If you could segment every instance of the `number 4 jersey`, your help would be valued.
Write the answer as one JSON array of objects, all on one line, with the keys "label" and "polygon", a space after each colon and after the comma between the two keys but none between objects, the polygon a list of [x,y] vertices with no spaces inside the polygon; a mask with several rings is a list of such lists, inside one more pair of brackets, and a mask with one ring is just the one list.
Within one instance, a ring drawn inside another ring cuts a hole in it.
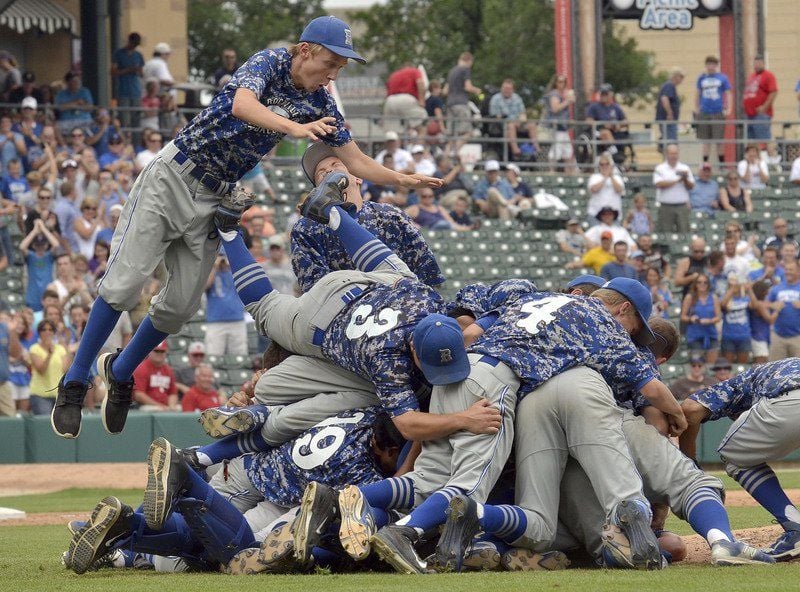
[{"label": "number 4 jersey", "polygon": [[638,390],[657,376],[657,372],[638,350],[623,327],[610,313],[600,299],[544,292],[539,292],[522,296],[504,308],[499,309],[500,316],[468,350],[472,353],[484,354],[498,359],[512,369],[522,382],[517,395],[521,398],[551,378],[573,367],[586,366],[599,372],[609,384],[617,386],[627,384]]},{"label": "number 4 jersey", "polygon": [[371,445],[374,421],[380,410],[377,406],[354,411],[344,412],[320,422],[293,440],[269,451],[245,457],[245,468],[252,485],[263,494],[266,500],[283,507],[293,507],[299,504],[307,484],[311,481],[321,482],[335,488],[341,488],[349,484],[365,485],[384,478],[376,462]]}]

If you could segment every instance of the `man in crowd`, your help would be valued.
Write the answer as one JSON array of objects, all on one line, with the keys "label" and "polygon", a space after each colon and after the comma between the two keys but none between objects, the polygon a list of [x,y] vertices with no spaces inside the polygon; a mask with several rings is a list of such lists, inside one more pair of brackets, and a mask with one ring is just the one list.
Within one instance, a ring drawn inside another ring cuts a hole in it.
[{"label": "man in crowd", "polygon": [[719,210],[719,185],[712,175],[712,167],[709,162],[705,162],[701,165],[695,185],[690,192],[690,197],[691,209],[696,212],[700,212],[710,217],[715,216],[715,210]]},{"label": "man in crowd", "polygon": [[142,411],[170,411],[179,409],[177,385],[172,367],[167,362],[167,342],[165,341],[158,345],[136,369],[133,376],[133,400],[139,404]]},{"label": "man in crowd", "polygon": [[127,44],[123,47],[116,50],[113,55],[111,73],[116,83],[116,97],[118,106],[123,108],[120,113],[120,118],[124,127],[138,127],[140,118],[139,106],[141,106],[143,69],[145,61],[141,53],[136,49],[141,43],[141,37],[139,33],[133,32],[129,34]]},{"label": "man in crowd", "polygon": [[749,140],[766,141],[771,139],[771,122],[773,114],[773,106],[778,90],[776,79],[773,73],[765,69],[765,62],[763,56],[756,54],[753,64],[754,70],[748,78],[743,94],[743,107],[747,117],[750,122],[747,126],[747,136]]},{"label": "man in crowd", "polygon": [[410,63],[406,63],[399,69],[391,73],[386,82],[386,98],[383,110],[386,120],[384,125],[388,129],[403,131],[408,128],[416,129],[420,137],[424,129],[423,125],[428,117],[425,107],[426,84],[421,71]]},{"label": "man in crowd", "polygon": [[657,101],[655,118],[657,122],[661,122],[661,136],[660,151],[663,152],[664,146],[668,143],[673,143],[677,142],[678,129],[678,122],[680,118],[680,105],[681,101],[678,93],[677,88],[684,79],[684,73],[680,68],[674,67],[670,70],[668,80],[663,84],[659,92]]},{"label": "man in crowd", "polygon": [[672,382],[669,386],[670,390],[678,401],[682,401],[690,395],[703,388],[716,384],[717,381],[706,373],[706,364],[703,356],[692,356],[688,370],[686,375]]},{"label": "man in crowd", "polygon": [[213,73],[213,83],[216,89],[220,91],[220,82],[224,76],[232,76],[239,66],[235,49],[229,48],[225,48],[222,52],[221,57],[222,65]]},{"label": "man in crowd", "polygon": [[471,112],[469,105],[469,94],[481,94],[481,89],[472,84],[472,73],[471,69],[474,61],[473,55],[467,51],[459,56],[458,63],[448,73],[446,89],[448,114],[452,120],[452,135],[462,138],[472,133]]},{"label": "man in crowd", "polygon": [[725,125],[723,121],[731,114],[732,107],[731,86],[727,76],[719,71],[719,59],[715,56],[708,56],[705,61],[706,71],[698,77],[696,86],[697,90],[695,104],[695,110],[697,114],[697,140],[706,140],[702,145],[703,162],[708,163],[713,143],[718,159],[722,165],[725,157],[722,143],[724,139]]},{"label": "man in crowd", "polygon": [[633,279],[638,279],[637,271],[632,265],[628,263],[628,244],[624,241],[618,241],[613,245],[614,260],[604,265],[601,269],[600,276],[609,281],[617,277],[623,277]]},{"label": "man in crowd", "polygon": [[656,199],[660,204],[656,229],[661,233],[668,233],[675,232],[684,234],[689,232],[689,214],[691,207],[689,191],[695,187],[694,177],[689,166],[679,161],[679,147],[675,144],[668,144],[665,150],[665,161],[656,166],[653,175],[653,182],[656,188]]},{"label": "man in crowd", "polygon": [[502,81],[500,91],[491,97],[489,105],[489,116],[505,120],[505,135],[509,140],[509,147],[512,158],[519,157],[521,152],[517,139],[520,134],[524,133],[535,148],[537,147],[536,134],[536,123],[528,121],[525,106],[520,96],[514,90],[514,81],[508,78]]},{"label": "man in crowd", "polygon": [[785,280],[771,289],[767,297],[773,311],[773,325],[770,343],[770,361],[778,360],[789,357],[800,357],[800,263],[795,260],[789,262],[784,265]]}]

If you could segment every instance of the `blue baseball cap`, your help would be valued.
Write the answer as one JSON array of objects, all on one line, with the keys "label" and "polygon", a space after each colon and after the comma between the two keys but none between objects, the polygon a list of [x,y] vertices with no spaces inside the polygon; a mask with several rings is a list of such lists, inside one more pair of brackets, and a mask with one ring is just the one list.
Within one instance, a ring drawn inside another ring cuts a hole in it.
[{"label": "blue baseball cap", "polygon": [[633,336],[633,340],[640,345],[648,345],[655,340],[655,336],[647,321],[652,312],[652,297],[650,291],[642,284],[637,280],[629,278],[618,277],[607,282],[600,287],[613,290],[621,294],[630,300],[638,314],[642,323],[642,329]]},{"label": "blue baseball cap", "polygon": [[470,366],[463,341],[463,335],[458,322],[451,318],[440,314],[430,314],[421,320],[414,329],[412,337],[413,346],[419,360],[422,371],[428,381],[433,385],[444,385],[462,381],[470,374]]},{"label": "blue baseball cap", "polygon": [[301,42],[315,43],[321,45],[337,55],[355,60],[363,65],[367,61],[353,50],[351,28],[343,21],[333,16],[324,16],[313,19],[305,28],[300,37]]},{"label": "blue baseball cap", "polygon": [[602,287],[607,281],[602,277],[590,274],[585,274],[577,277],[570,281],[567,285],[567,289],[572,289],[577,286],[581,284],[589,284],[593,285],[597,287]]}]

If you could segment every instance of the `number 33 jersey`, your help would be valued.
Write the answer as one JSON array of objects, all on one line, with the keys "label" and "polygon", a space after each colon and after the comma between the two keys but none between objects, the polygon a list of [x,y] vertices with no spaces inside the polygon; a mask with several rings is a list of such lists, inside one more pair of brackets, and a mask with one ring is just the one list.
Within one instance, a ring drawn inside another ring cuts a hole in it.
[{"label": "number 33 jersey", "polygon": [[417,280],[403,279],[391,286],[383,284],[374,284],[335,318],[326,331],[322,346],[323,355],[331,361],[369,380],[375,385],[376,393],[387,413],[393,417],[420,408],[413,389],[421,375],[414,365],[409,345],[414,327],[422,318],[432,313],[444,313],[444,302],[436,291]]},{"label": "number 33 jersey", "polygon": [[382,475],[376,463],[371,444],[374,421],[380,410],[377,406],[353,411],[344,412],[320,422],[293,440],[269,451],[245,457],[245,468],[252,485],[263,494],[266,500],[283,507],[293,507],[299,504],[307,484],[311,481],[321,482],[335,488],[341,488],[349,484],[364,485],[383,479]]},{"label": "number 33 jersey", "polygon": [[638,390],[657,376],[650,363],[642,356],[621,324],[615,319],[599,299],[544,292],[524,295],[499,311],[499,319],[468,349],[472,353],[484,354],[500,360],[514,371],[521,383],[518,393],[520,399],[551,378],[573,367],[584,366],[594,369],[610,384],[617,386],[627,384]]}]

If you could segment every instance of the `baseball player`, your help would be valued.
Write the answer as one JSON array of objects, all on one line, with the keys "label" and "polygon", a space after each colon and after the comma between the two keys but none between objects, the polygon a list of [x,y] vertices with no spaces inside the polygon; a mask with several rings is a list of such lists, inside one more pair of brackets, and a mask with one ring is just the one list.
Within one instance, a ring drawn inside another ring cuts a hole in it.
[{"label": "baseball player", "polygon": [[783,491],[777,477],[768,463],[779,460],[800,447],[800,358],[789,358],[755,366],[730,379],[696,392],[682,403],[690,427],[680,438],[681,450],[691,458],[695,458],[697,434],[701,423],[727,417],[735,419],[718,448],[727,473],[733,478],[757,501],[772,514],[785,531],[768,552],[776,560],[781,561],[800,556],[800,512]]},{"label": "baseball player", "polygon": [[[391,205],[363,200],[360,192],[361,180],[350,173],[348,169],[330,146],[321,142],[309,146],[305,152],[301,162],[303,170],[314,187],[328,174],[335,171],[347,174],[349,178],[348,186],[342,192],[344,199],[356,207],[358,223],[373,234],[402,259],[422,282],[434,288],[445,281],[434,256],[417,227],[403,211]],[[331,229],[305,218],[300,218],[291,229],[291,251],[293,268],[302,291],[306,292],[328,272],[356,268],[339,240]]]},{"label": "baseball player", "polygon": [[217,230],[230,237],[243,211],[253,203],[247,194],[234,190],[234,184],[286,135],[326,142],[354,174],[381,183],[408,187],[439,186],[442,181],[419,175],[403,175],[385,168],[361,152],[352,139],[330,93],[324,88],[351,59],[364,63],[364,59],[353,50],[351,29],[342,21],[332,16],[316,18],[306,26],[298,43],[286,49],[262,49],[241,66],[209,106],[197,116],[169,143],[137,178],[114,235],[109,263],[74,361],[59,384],[57,400],[50,420],[55,433],[71,439],[79,435],[82,403],[89,385],[90,367],[122,311],[137,305],[142,287],[162,259],[170,276],[133,338],[122,352],[104,354],[97,359],[99,374],[108,387],[102,410],[104,427],[111,433],[122,432],[132,396],[132,372],[154,347],[181,326],[198,308],[206,279],[212,267],[218,247]]}]

